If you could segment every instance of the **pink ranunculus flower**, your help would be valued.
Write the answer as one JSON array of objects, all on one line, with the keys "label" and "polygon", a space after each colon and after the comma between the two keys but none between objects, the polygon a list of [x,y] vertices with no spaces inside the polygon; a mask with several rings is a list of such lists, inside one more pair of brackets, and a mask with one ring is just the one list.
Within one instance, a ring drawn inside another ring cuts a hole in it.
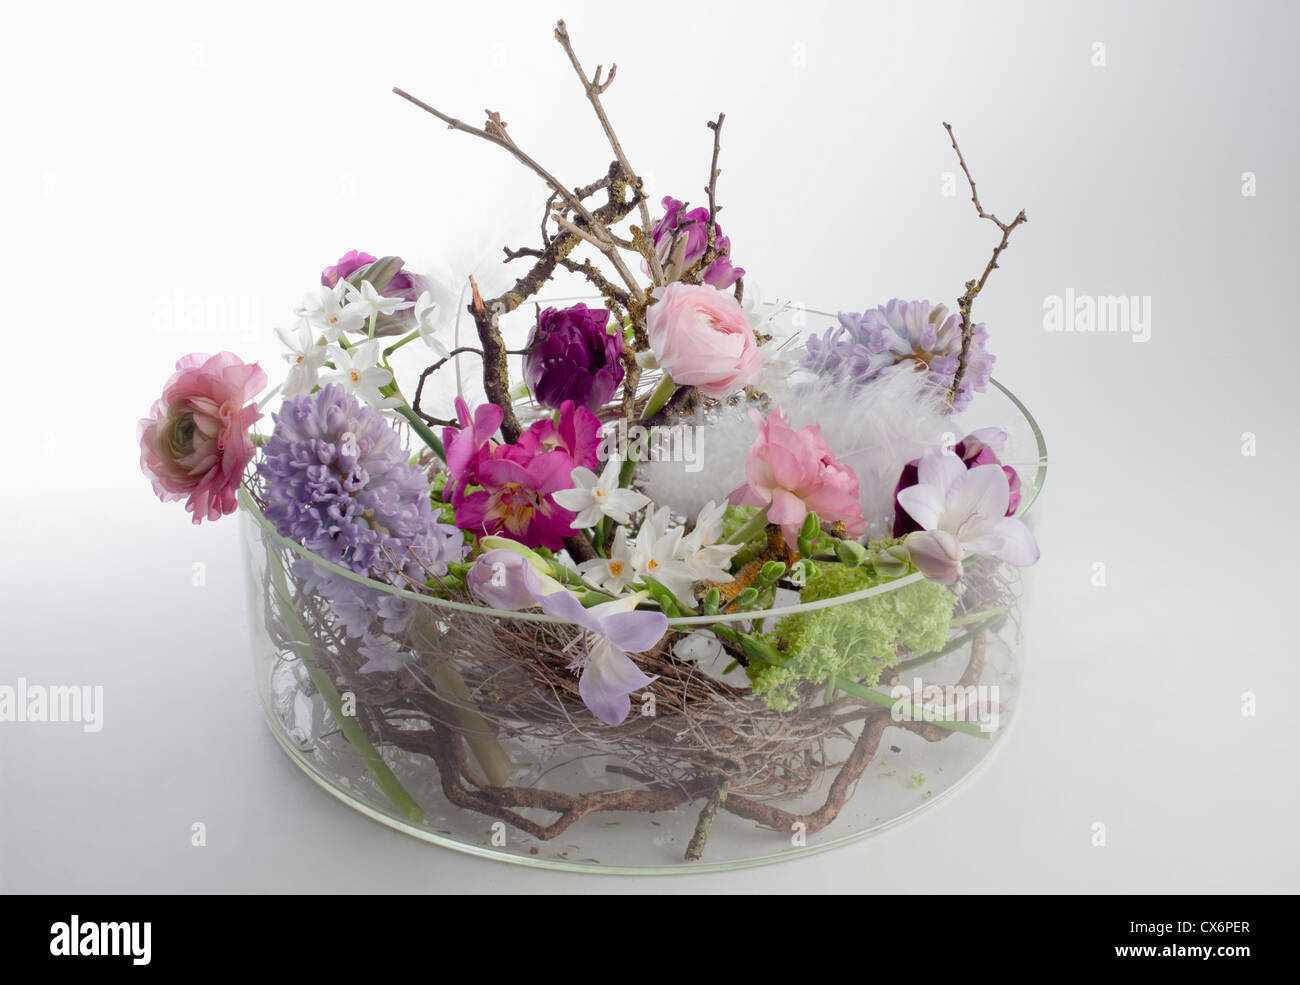
[{"label": "pink ranunculus flower", "polygon": [[756,409],[750,409],[749,416],[760,432],[749,452],[746,465],[747,482],[732,492],[729,499],[732,504],[768,507],[768,521],[780,525],[787,544],[795,548],[799,530],[808,513],[815,512],[824,523],[843,522],[848,534],[856,537],[865,531],[867,524],[861,509],[858,478],[852,468],[837,462],[816,424],[796,430],[791,428],[787,415],[779,408],[764,419]]},{"label": "pink ranunculus flower", "polygon": [[214,354],[189,354],[176,363],[176,370],[146,418],[140,420],[138,430],[141,452],[141,467],[161,501],[173,501],[188,497],[186,507],[197,525],[205,518],[213,521],[236,510],[236,494],[245,468],[256,452],[248,432],[261,415],[252,399],[267,386],[267,374],[256,364],[246,364],[230,351]]},{"label": "pink ranunculus flower", "polygon": [[705,396],[720,399],[745,386],[759,382],[764,357],[745,313],[732,294],[708,285],[692,285],[674,282],[655,292],[657,300],[647,311],[647,331],[651,349],[660,366],[679,385],[697,387]]}]

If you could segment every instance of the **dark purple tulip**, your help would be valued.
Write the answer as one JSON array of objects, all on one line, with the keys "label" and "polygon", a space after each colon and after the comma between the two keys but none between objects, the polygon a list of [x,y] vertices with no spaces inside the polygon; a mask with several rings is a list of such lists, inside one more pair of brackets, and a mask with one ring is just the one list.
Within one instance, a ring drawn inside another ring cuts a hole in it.
[{"label": "dark purple tulip", "polygon": [[524,360],[525,380],[535,399],[543,406],[556,409],[566,400],[594,412],[611,399],[624,376],[622,360],[623,338],[619,331],[610,332],[606,329],[610,312],[604,308],[591,309],[581,302],[567,309],[548,308],[542,311],[529,339]]},{"label": "dark purple tulip", "polygon": [[[999,428],[984,428],[969,434],[954,446],[954,452],[961,459],[968,469],[983,465],[1001,465],[997,454],[1004,446],[1008,435]],[[919,460],[913,460],[904,466],[895,489],[893,537],[902,537],[921,528],[898,503],[897,494],[902,490],[917,484],[919,480]],[[1021,501],[1021,482],[1016,470],[1009,466],[1001,466],[1008,478],[1010,494],[1006,516],[1014,515]]]}]

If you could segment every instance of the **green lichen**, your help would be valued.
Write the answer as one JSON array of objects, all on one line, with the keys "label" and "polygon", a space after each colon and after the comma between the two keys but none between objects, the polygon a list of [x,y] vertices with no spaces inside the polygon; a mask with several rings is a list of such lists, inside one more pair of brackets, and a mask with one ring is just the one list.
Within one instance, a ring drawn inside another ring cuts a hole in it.
[{"label": "green lichen", "polygon": [[[884,670],[897,664],[900,646],[917,655],[940,649],[947,639],[955,597],[942,586],[925,580],[876,596],[782,618],[765,638],[785,658],[778,664],[751,664],[747,669],[755,693],[774,709],[791,710],[798,702],[798,687],[806,683],[824,686],[843,676],[873,687]],[[810,602],[858,591],[879,583],[876,575],[868,568],[823,561],[819,575],[809,581],[800,593],[801,602]]]}]

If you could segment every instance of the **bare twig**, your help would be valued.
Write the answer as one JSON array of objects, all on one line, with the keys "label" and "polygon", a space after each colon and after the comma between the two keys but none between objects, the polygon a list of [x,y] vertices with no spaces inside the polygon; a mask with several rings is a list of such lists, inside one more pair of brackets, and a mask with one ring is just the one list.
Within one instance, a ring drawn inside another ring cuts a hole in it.
[{"label": "bare twig", "polygon": [[483,376],[485,391],[490,401],[502,409],[503,417],[501,431],[507,442],[512,443],[518,439],[523,429],[514,411],[509,392],[509,380],[506,348],[497,323],[498,313],[484,302],[475,279],[471,275],[470,280],[472,295],[469,311],[475,322],[483,352]]},{"label": "bare twig", "polygon": [[1010,223],[1002,222],[996,215],[985,210],[979,199],[975,182],[957,142],[951,125],[945,121],[943,125],[948,134],[972,193],[971,198],[980,219],[992,221],[1002,233],[1001,239],[979,279],[966,281],[964,294],[958,299],[958,306],[962,321],[962,341],[957,368],[947,396],[949,404],[954,402],[959,391],[966,369],[974,328],[971,317],[973,302],[983,288],[992,271],[998,268],[998,261],[1001,255],[1008,247],[1010,235],[1016,227],[1028,221],[1023,208]]},{"label": "bare twig", "polygon": [[725,117],[725,113],[720,113],[716,121],[709,121],[707,125],[713,132],[713,148],[709,182],[705,189],[708,197],[708,223],[706,233],[706,251],[703,261],[704,268],[716,258],[716,217],[719,209],[716,204],[716,185],[720,172],[718,165],[720,150],[720,136]]},{"label": "bare twig", "polygon": [[[643,181],[632,168],[602,104],[600,97],[614,81],[617,65],[612,65],[608,78],[601,84],[601,66],[598,66],[594,76],[589,80],[574,50],[564,20],[558,20],[555,30],[555,36],[568,57],[572,66],[583,84],[584,90],[599,120],[607,139],[635,192],[643,192]],[[648,208],[643,197],[639,207],[642,223],[642,236],[638,238],[639,251],[645,258],[650,269],[653,281],[657,286],[666,283],[663,269],[652,243],[648,242],[652,221]]]},{"label": "bare twig", "polygon": [[420,404],[426,379],[449,361],[461,354],[472,353],[483,356],[482,350],[471,346],[455,348],[446,356],[422,370],[418,380],[412,405],[412,409],[427,423],[434,424],[451,425],[453,422],[431,416],[422,411]]}]

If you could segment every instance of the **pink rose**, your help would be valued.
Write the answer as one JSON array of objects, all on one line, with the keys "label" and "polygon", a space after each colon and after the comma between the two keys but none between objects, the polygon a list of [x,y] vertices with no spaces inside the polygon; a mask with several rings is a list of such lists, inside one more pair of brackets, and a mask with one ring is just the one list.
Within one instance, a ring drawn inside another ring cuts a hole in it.
[{"label": "pink rose", "polygon": [[268,384],[265,372],[256,364],[245,364],[231,352],[222,352],[215,355],[191,354],[176,362],[176,373],[167,381],[160,399],[154,403],[149,416],[139,421],[138,435],[141,447],[141,467],[161,501],[173,501],[189,496],[185,508],[193,514],[193,523],[217,519],[236,510],[236,495],[244,470],[256,451],[247,431],[262,416],[251,401]]},{"label": "pink rose", "polygon": [[744,386],[755,383],[760,379],[763,355],[745,313],[732,294],[707,285],[692,285],[674,282],[656,292],[658,299],[647,311],[647,327],[650,346],[660,366],[679,385],[696,387],[706,396],[719,399]]},{"label": "pink rose", "polygon": [[760,432],[749,452],[746,465],[747,482],[732,492],[729,499],[732,504],[768,507],[768,521],[780,525],[787,544],[795,548],[799,530],[807,514],[814,511],[826,525],[842,520],[849,535],[856,537],[865,531],[867,525],[861,511],[858,478],[851,468],[836,461],[817,425],[806,426],[796,431],[790,427],[787,415],[780,409],[764,417],[752,408],[748,413]]}]

